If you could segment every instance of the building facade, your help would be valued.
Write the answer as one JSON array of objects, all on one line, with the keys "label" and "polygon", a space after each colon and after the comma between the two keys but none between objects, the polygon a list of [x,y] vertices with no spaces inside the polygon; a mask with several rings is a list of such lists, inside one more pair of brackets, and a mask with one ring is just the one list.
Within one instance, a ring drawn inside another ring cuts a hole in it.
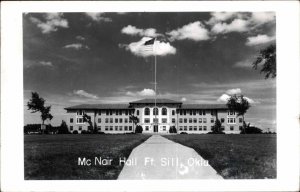
[{"label": "building facade", "polygon": [[228,107],[224,104],[183,104],[182,102],[166,99],[144,99],[124,104],[84,104],[65,108],[67,112],[67,119],[66,121],[70,132],[74,133],[75,132],[80,133],[88,130],[89,123],[83,121],[83,115],[86,114],[91,118],[91,122],[97,127],[98,131],[113,134],[134,132],[136,125],[131,121],[130,116],[133,115],[137,117],[138,121],[137,125],[141,125],[143,129],[143,133],[160,133],[165,134],[169,133],[169,129],[173,126],[177,129],[177,133],[185,132],[191,134],[204,134],[211,132],[217,118],[222,122],[221,128],[225,134],[239,134],[243,124],[242,118],[237,116],[235,112],[228,109]]}]

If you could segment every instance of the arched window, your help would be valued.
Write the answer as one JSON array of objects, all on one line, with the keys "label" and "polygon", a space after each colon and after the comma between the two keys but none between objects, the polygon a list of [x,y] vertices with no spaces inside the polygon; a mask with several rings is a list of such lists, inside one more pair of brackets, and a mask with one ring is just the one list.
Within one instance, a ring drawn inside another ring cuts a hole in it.
[{"label": "arched window", "polygon": [[149,108],[145,108],[144,111],[144,115],[150,115],[150,109]]},{"label": "arched window", "polygon": [[158,108],[154,108],[153,111],[153,115],[158,115]]},{"label": "arched window", "polygon": [[166,108],[162,108],[162,115],[167,115],[167,109]]}]

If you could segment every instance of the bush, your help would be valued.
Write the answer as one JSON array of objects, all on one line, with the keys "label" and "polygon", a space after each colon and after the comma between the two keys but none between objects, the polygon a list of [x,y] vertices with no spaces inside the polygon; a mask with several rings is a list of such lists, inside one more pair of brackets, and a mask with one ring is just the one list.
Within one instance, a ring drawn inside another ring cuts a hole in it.
[{"label": "bush", "polygon": [[169,129],[169,133],[177,133],[177,128],[176,130],[175,126],[171,126]]},{"label": "bush", "polygon": [[98,132],[96,133],[98,134],[106,134],[104,132],[100,131]]},{"label": "bush", "polygon": [[186,132],[182,132],[179,134],[189,134]]},{"label": "bush", "polygon": [[32,133],[36,134],[41,132],[41,124],[28,124],[24,126],[24,133],[27,134],[32,134]]},{"label": "bush", "polygon": [[143,130],[142,126],[138,125],[137,127],[136,125],[135,133],[142,133],[143,131]]},{"label": "bush", "polygon": [[78,131],[76,130],[71,133],[75,134],[78,134]]},{"label": "bush", "polygon": [[261,134],[262,132],[262,130],[260,128],[256,127],[252,126],[254,127],[251,126],[247,126],[249,127],[246,127],[245,131],[243,130],[242,129],[241,134]]},{"label": "bush", "polygon": [[206,134],[226,134],[223,132],[209,132]]},{"label": "bush", "polygon": [[85,130],[83,130],[82,129],[81,134],[89,134],[89,132]]}]

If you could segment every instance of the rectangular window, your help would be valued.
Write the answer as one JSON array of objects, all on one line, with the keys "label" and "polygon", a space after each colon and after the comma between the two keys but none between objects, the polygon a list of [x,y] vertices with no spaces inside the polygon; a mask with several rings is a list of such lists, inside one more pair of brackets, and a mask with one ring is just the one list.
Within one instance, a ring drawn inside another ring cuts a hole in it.
[{"label": "rectangular window", "polygon": [[186,110],[183,111],[184,115],[186,115]]},{"label": "rectangular window", "polygon": [[187,123],[187,118],[184,118],[184,123]]},{"label": "rectangular window", "polygon": [[174,117],[175,113],[175,110],[172,110],[172,114]]},{"label": "rectangular window", "polygon": [[79,124],[83,123],[83,118],[77,118],[77,124]]},{"label": "rectangular window", "polygon": [[70,130],[72,131],[73,130],[73,126],[70,126]]},{"label": "rectangular window", "polygon": [[180,125],[179,130],[182,131],[183,129],[182,125],[181,127]]},{"label": "rectangular window", "polygon": [[82,110],[78,110],[77,113],[78,116],[82,116],[84,113],[84,111]]},{"label": "rectangular window", "polygon": [[180,115],[183,115],[183,111],[181,109],[180,111]]},{"label": "rectangular window", "polygon": [[145,118],[144,121],[144,123],[150,123],[150,119],[149,118]]},{"label": "rectangular window", "polygon": [[193,129],[193,127],[191,126],[189,126],[189,131],[192,131]]},{"label": "rectangular window", "polygon": [[239,123],[243,123],[243,119],[241,118],[239,118]]},{"label": "rectangular window", "polygon": [[123,123],[123,119],[121,117],[119,120],[119,123]]},{"label": "rectangular window", "polygon": [[235,111],[231,110],[229,112],[228,110],[228,115],[235,115]]},{"label": "rectangular window", "polygon": [[101,118],[98,118],[98,123],[101,123]]},{"label": "rectangular window", "polygon": [[110,112],[110,115],[114,114],[113,113],[111,109],[109,112]]},{"label": "rectangular window", "polygon": [[132,121],[129,117],[129,123],[132,123]]},{"label": "rectangular window", "polygon": [[193,115],[196,115],[196,110],[193,110]]},{"label": "rectangular window", "polygon": [[105,126],[105,130],[108,131],[108,126]]},{"label": "rectangular window", "polygon": [[189,118],[189,123],[192,123],[192,118]]},{"label": "rectangular window", "polygon": [[197,118],[194,118],[193,121],[193,123],[197,123]]},{"label": "rectangular window", "polygon": [[199,118],[199,123],[202,123],[202,118]]},{"label": "rectangular window", "polygon": [[194,131],[197,131],[197,126],[194,126]]},{"label": "rectangular window", "polygon": [[116,110],[116,115],[119,115],[118,110]]},{"label": "rectangular window", "polygon": [[206,111],[204,109],[203,111],[203,115],[206,115]]},{"label": "rectangular window", "polygon": [[113,118],[110,118],[110,123],[113,123]]},{"label": "rectangular window", "polygon": [[107,118],[105,118],[105,123],[108,123],[109,121],[109,119]]},{"label": "rectangular window", "polygon": [[228,118],[228,123],[231,124],[235,124],[235,118]]},{"label": "rectangular window", "polygon": [[203,126],[203,130],[206,131],[207,130],[207,126]]},{"label": "rectangular window", "polygon": [[223,126],[221,126],[221,130],[224,131],[225,129],[225,127]]},{"label": "rectangular window", "polygon": [[203,123],[207,123],[207,122],[206,118],[203,118]]},{"label": "rectangular window", "polygon": [[70,123],[73,123],[73,118],[70,118]]},{"label": "rectangular window", "polygon": [[184,126],[184,131],[187,131],[187,126]]},{"label": "rectangular window", "polygon": [[115,126],[115,131],[118,131],[118,126]]},{"label": "rectangular window", "polygon": [[189,114],[192,115],[192,110],[189,110]]},{"label": "rectangular window", "polygon": [[199,110],[199,115],[202,115],[202,110]]},{"label": "rectangular window", "polygon": [[172,118],[172,123],[175,123],[176,122],[175,118]]},{"label": "rectangular window", "polygon": [[214,123],[214,118],[211,118],[211,123]]},{"label": "rectangular window", "polygon": [[122,115],[122,110],[120,110],[119,113],[119,115]]},{"label": "rectangular window", "polygon": [[108,117],[109,113],[109,110],[106,110],[106,114]]},{"label": "rectangular window", "polygon": [[98,131],[101,131],[101,126],[99,126],[97,127]]},{"label": "rectangular window", "polygon": [[128,110],[125,110],[125,114],[127,117],[128,113]]},{"label": "rectangular window", "polygon": [[233,131],[234,130],[234,126],[230,126],[230,130]]},{"label": "rectangular window", "polygon": [[167,118],[162,118],[162,123],[167,123]]},{"label": "rectangular window", "polygon": [[110,131],[113,131],[113,126],[110,126]]},{"label": "rectangular window", "polygon": [[121,126],[119,126],[119,130],[122,131],[123,129],[123,127]]},{"label": "rectangular window", "polygon": [[115,118],[115,123],[118,123],[118,118]]},{"label": "rectangular window", "polygon": [[166,131],[166,126],[163,126],[163,131]]},{"label": "rectangular window", "polygon": [[158,123],[158,118],[153,118],[153,122],[156,123]]},{"label": "rectangular window", "polygon": [[128,126],[125,126],[124,129],[126,131],[128,131]]},{"label": "rectangular window", "polygon": [[183,119],[181,118],[179,118],[179,123],[183,123]]},{"label": "rectangular window", "polygon": [[199,131],[202,131],[202,126],[199,126]]},{"label": "rectangular window", "polygon": [[149,131],[149,126],[146,126],[145,129],[147,131]]},{"label": "rectangular window", "polygon": [[128,123],[128,119],[126,118],[124,119],[125,123]]},{"label": "rectangular window", "polygon": [[223,118],[221,118],[221,123],[224,123],[225,121],[225,119]]},{"label": "rectangular window", "polygon": [[132,131],[132,126],[129,126],[129,131]]},{"label": "rectangular window", "polygon": [[82,126],[79,126],[79,130],[82,130]]}]

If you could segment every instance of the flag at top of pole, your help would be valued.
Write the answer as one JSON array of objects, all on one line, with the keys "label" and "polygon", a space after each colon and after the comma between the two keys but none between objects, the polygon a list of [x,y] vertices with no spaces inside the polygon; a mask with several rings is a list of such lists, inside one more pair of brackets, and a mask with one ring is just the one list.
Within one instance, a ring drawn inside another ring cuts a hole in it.
[{"label": "flag at top of pole", "polygon": [[153,49],[155,41],[155,38],[153,38],[151,39],[146,41],[143,45],[143,51],[145,52],[149,52],[149,51],[153,53],[154,55],[154,49]]}]

